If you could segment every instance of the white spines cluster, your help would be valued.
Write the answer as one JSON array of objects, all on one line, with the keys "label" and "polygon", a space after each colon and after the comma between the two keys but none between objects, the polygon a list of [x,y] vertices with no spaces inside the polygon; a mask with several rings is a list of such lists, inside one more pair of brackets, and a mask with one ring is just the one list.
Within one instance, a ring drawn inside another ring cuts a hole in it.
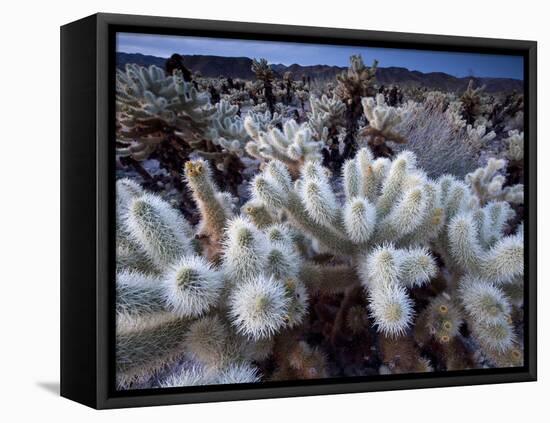
[{"label": "white spines cluster", "polygon": [[376,221],[376,207],[365,198],[357,197],[352,197],[350,201],[346,202],[344,213],[344,223],[345,229],[353,243],[362,244],[367,243],[374,232]]},{"label": "white spines cluster", "polygon": [[152,116],[164,118],[171,123],[175,120],[175,114],[169,110],[169,100],[177,95],[174,86],[174,80],[172,76],[166,76],[164,70],[158,67],[153,65],[148,68],[133,64],[127,64],[125,70],[117,70],[116,78],[117,100],[122,108],[127,108],[136,113],[138,118],[152,117]]},{"label": "white spines cluster", "polygon": [[407,292],[407,287],[422,286],[437,274],[437,268],[434,258],[426,248],[420,248],[397,249],[391,244],[385,244],[374,249],[361,261],[359,271],[362,284],[368,294],[370,312],[379,331],[388,337],[397,337],[405,334],[411,326],[414,317],[413,302]]},{"label": "white spines cluster", "polygon": [[175,110],[177,111],[177,116],[182,118],[185,116],[189,117],[191,120],[197,124],[207,123],[217,111],[210,103],[210,97],[208,93],[204,92],[199,92],[194,86],[192,82],[185,81],[180,71],[176,71],[173,76],[174,88],[177,98],[173,101]]},{"label": "white spines cluster", "polygon": [[215,145],[219,145],[222,149],[238,156],[242,156],[246,142],[249,138],[244,126],[242,119],[237,115],[238,109],[238,105],[233,105],[225,100],[221,100],[215,105],[216,113],[212,116],[211,123],[206,131],[206,135]]},{"label": "white spines cluster", "polygon": [[256,139],[260,132],[266,132],[275,127],[282,122],[281,115],[276,112],[273,114],[268,110],[264,110],[266,111],[260,112],[249,111],[243,123],[245,125],[245,129],[251,138]]},{"label": "white spines cluster", "polygon": [[117,214],[122,214],[126,212],[131,200],[136,197],[141,196],[144,192],[143,188],[138,184],[132,180],[128,178],[123,178],[116,181],[116,208]]},{"label": "white spines cluster", "polygon": [[222,275],[200,256],[185,256],[173,265],[161,276],[153,276],[134,271],[122,271],[117,273],[116,286],[116,303],[117,315],[119,319],[143,316],[153,313],[162,312],[170,312],[179,317],[191,318],[200,316],[216,304],[219,298],[222,285]]},{"label": "white spines cluster", "polygon": [[202,315],[217,303],[223,283],[222,274],[211,266],[206,260],[201,257],[196,255],[185,256],[171,266],[171,268],[164,277],[163,284],[165,299],[171,310],[175,314],[182,317],[197,317]]},{"label": "white spines cluster", "polygon": [[485,167],[480,167],[473,172],[466,175],[465,179],[468,184],[476,194],[482,204],[495,200],[501,200],[513,203],[523,203],[524,199],[524,189],[523,184],[518,184],[511,186],[504,186],[506,179],[504,175],[499,172],[506,167],[506,160],[500,159],[490,158]]},{"label": "white spines cluster", "polygon": [[273,339],[267,338],[256,340],[247,337],[236,332],[236,328],[229,323],[221,313],[210,313],[192,322],[185,336],[187,358],[193,363],[197,363],[203,366],[212,383],[226,369],[235,364],[243,364],[266,359],[271,353],[273,346]]},{"label": "white spines cluster", "polygon": [[188,128],[193,132],[202,131],[209,120],[216,113],[216,109],[211,106],[209,97],[207,93],[197,91],[193,84],[185,81],[179,73],[168,75],[159,67],[152,65],[148,68],[133,64],[127,64],[125,70],[117,70],[116,81],[116,98],[119,115],[118,121],[122,126],[117,141],[126,145],[116,150],[118,155],[125,156],[130,156],[137,160],[146,160],[164,138],[157,131],[137,136],[134,129],[153,119],[161,120],[171,127],[180,129]]},{"label": "white spines cluster", "polygon": [[450,175],[443,175],[437,180],[436,189],[442,209],[442,216],[444,219],[445,223],[449,222],[453,217],[462,212],[473,211],[479,209],[479,198],[471,191],[469,186],[463,182]]},{"label": "white spines cluster", "polygon": [[199,386],[212,384],[212,377],[209,375],[204,367],[199,365],[193,365],[184,367],[166,377],[159,382],[159,386],[163,388],[167,388],[191,386]]},{"label": "white spines cluster", "polygon": [[288,309],[285,321],[286,321],[286,327],[292,328],[301,324],[307,312],[309,297],[308,293],[304,284],[297,278],[290,277],[283,282],[286,290],[286,294],[289,301]]},{"label": "white spines cluster", "polygon": [[300,193],[303,206],[315,223],[320,225],[330,227],[338,224],[340,218],[339,211],[339,205],[337,201],[336,196],[331,187],[327,176],[323,169],[315,162],[307,164],[300,183],[301,188]]},{"label": "white spines cluster", "polygon": [[245,362],[235,362],[237,363],[232,363],[220,371],[216,376],[214,380],[214,384],[231,384],[254,383],[260,381],[260,374],[257,368],[250,364]]},{"label": "white spines cluster", "polygon": [[506,203],[493,203],[473,212],[465,212],[457,215],[448,223],[449,252],[455,261],[465,272],[476,275],[495,284],[501,284],[508,283],[523,275],[524,270],[523,253],[524,255],[523,234],[521,227],[516,234],[505,236],[504,232],[506,223],[514,214]]},{"label": "white spines cluster", "polygon": [[277,278],[283,280],[287,278],[296,278],[299,272],[301,261],[291,242],[284,240],[270,240],[268,243],[266,260],[268,272]]},{"label": "white spines cluster", "polygon": [[[196,254],[189,241],[193,236],[193,230],[174,209],[156,195],[146,193],[123,180],[119,184],[117,201],[120,206],[122,233],[130,233],[131,239],[143,246],[145,253],[155,258],[159,269],[158,273],[145,273],[134,270],[122,270],[117,273],[117,378],[119,386],[125,388],[150,380],[161,371],[186,355],[194,361],[186,362],[179,372],[159,382],[161,386],[257,382],[260,374],[248,363],[255,357],[269,355],[271,346],[266,340],[284,327],[293,327],[301,322],[307,310],[308,296],[302,283],[296,279],[300,266],[300,260],[294,249],[289,229],[283,225],[274,225],[265,232],[260,232],[248,221],[237,217],[230,223],[227,232],[227,255],[224,259],[222,272],[215,268],[204,258]],[[220,310],[239,310],[238,317],[227,316],[232,325],[217,317]],[[229,298],[242,298],[239,292],[248,292],[239,308]],[[249,261],[244,265],[228,260],[232,252],[237,260],[248,257]],[[232,275],[235,283],[227,285],[226,298],[221,297],[224,280],[231,281]],[[195,163],[188,178],[200,177]],[[246,283],[255,283],[256,291]]]},{"label": "white spines cluster", "polygon": [[270,337],[284,327],[292,327],[302,322],[307,310],[308,295],[303,284],[299,279],[301,260],[295,249],[289,230],[285,225],[273,225],[260,232],[248,219],[239,217],[231,221],[228,228],[224,251],[223,268],[231,288],[230,295],[230,321],[244,335],[256,340]]},{"label": "white spines cluster", "polygon": [[346,71],[336,76],[337,80],[336,93],[344,102],[352,102],[357,96],[361,97],[365,97],[370,94],[373,88],[378,62],[375,60],[370,68],[365,65],[361,56],[359,55],[352,55],[350,58],[350,63]]},{"label": "white spines cluster", "polygon": [[401,257],[400,266],[400,279],[404,285],[411,288],[423,286],[433,277],[437,274],[438,270],[437,266],[433,257],[426,247],[417,247],[413,248],[408,248]]},{"label": "white spines cluster", "polygon": [[313,132],[315,139],[321,140],[327,143],[328,141],[330,129],[337,130],[345,126],[345,115],[346,107],[344,103],[335,96],[329,98],[329,97],[323,94],[320,98],[313,96],[309,98],[311,111],[308,114],[308,124]]},{"label": "white spines cluster", "polygon": [[468,143],[473,147],[475,151],[478,151],[484,147],[487,143],[491,141],[496,137],[496,133],[493,131],[487,131],[487,126],[481,124],[476,126],[470,125],[466,125],[466,131]]},{"label": "white spines cluster", "polygon": [[507,148],[506,155],[509,160],[513,162],[519,162],[523,161],[524,157],[524,133],[517,130],[512,130],[508,132],[508,137],[504,140],[507,144]]},{"label": "white spines cluster", "polygon": [[191,237],[192,229],[185,219],[169,204],[156,195],[146,193],[132,199],[123,218],[125,226],[131,238],[140,245],[155,264],[161,268],[171,264],[182,256],[192,252]]},{"label": "white spines cluster", "polygon": [[458,100],[454,100],[449,103],[447,108],[444,113],[445,118],[454,129],[457,133],[465,128],[467,124],[466,120],[462,117],[462,103]]},{"label": "white spines cluster", "polygon": [[524,272],[524,247],[523,228],[522,224],[514,235],[504,235],[506,223],[514,214],[506,202],[495,202],[474,211],[460,213],[451,220],[448,226],[449,251],[457,266],[462,269],[465,275],[460,282],[460,298],[469,318],[474,334],[482,346],[492,351],[503,352],[511,348],[515,339],[510,314],[511,306],[504,289],[514,285],[520,285]]},{"label": "white spines cluster", "polygon": [[444,93],[440,91],[430,91],[426,94],[424,102],[424,108],[431,110],[436,110],[441,112],[445,111],[448,107],[451,101],[456,97],[448,93]]},{"label": "white spines cluster", "polygon": [[461,279],[459,291],[460,299],[468,317],[472,332],[484,351],[491,355],[495,353],[503,354],[510,351],[514,348],[517,341],[511,316],[511,306],[510,301],[502,289],[490,280],[482,279],[477,276],[468,274]]},{"label": "white spines cluster", "polygon": [[[400,153],[391,163],[382,161],[382,172],[378,171],[379,161],[384,159],[373,160],[366,149],[359,151],[355,159],[362,178],[364,199],[376,208],[376,226],[370,242],[378,245],[384,242],[391,242],[404,245],[413,244],[422,244],[428,241],[437,234],[438,224],[437,220],[441,206],[432,181],[427,178],[423,172],[416,168],[414,155],[409,152]],[[351,227],[347,234],[351,236]],[[371,209],[370,214],[375,217]]]},{"label": "white spines cluster", "polygon": [[263,271],[267,263],[268,245],[264,234],[255,227],[248,219],[241,217],[237,217],[229,222],[224,243],[225,247],[223,251],[223,269],[232,284],[238,284],[256,277],[259,273]]},{"label": "white spines cluster", "polygon": [[354,254],[369,246],[389,242],[407,245],[414,243],[421,244],[436,236],[442,225],[441,208],[435,182],[429,181],[425,174],[415,167],[414,154],[404,151],[391,162],[386,158],[374,159],[370,151],[366,148],[359,150],[355,158],[347,161],[343,167],[342,183],[345,197],[343,206],[333,189],[329,171],[313,160],[303,166],[300,178],[290,188],[288,172],[282,163],[275,161],[277,172],[270,165],[252,181],[252,192],[255,201],[274,211],[284,210],[293,225],[318,241],[322,247],[339,255]]},{"label": "white spines cluster", "polygon": [[116,253],[117,259],[116,261],[117,271],[133,271],[142,272],[150,274],[156,274],[159,270],[142,247],[130,234],[130,232],[125,223],[124,218],[128,211],[128,207],[134,199],[144,194],[144,192],[140,185],[127,178],[124,178],[117,181],[116,186]]},{"label": "white spines cluster", "polygon": [[387,105],[383,94],[378,94],[375,98],[371,97],[364,97],[361,102],[362,104],[364,113],[368,120],[370,126],[378,131],[382,134],[389,135],[394,129],[401,122],[403,118],[404,109],[394,107]]},{"label": "white spines cluster", "polygon": [[[187,318],[181,318],[185,313],[176,313],[169,297],[173,300],[174,296],[164,282],[167,269],[186,255],[193,253],[193,247],[190,241],[193,237],[193,230],[180,213],[158,196],[145,192],[133,183],[123,179],[117,183],[117,214],[118,218],[117,243],[116,311],[117,315],[116,359],[117,371],[117,382],[120,387],[126,388],[149,379],[165,367],[181,357],[184,352],[183,338],[188,325]],[[119,266],[121,258],[126,265]],[[133,258],[127,260],[126,254]]]},{"label": "white spines cluster", "polygon": [[152,276],[140,272],[124,270],[116,274],[116,306],[117,320],[125,319],[133,317],[144,316],[153,313],[166,311],[166,306],[160,277]]},{"label": "white spines cluster", "polygon": [[271,337],[283,327],[284,327],[289,306],[289,299],[286,294],[285,286],[279,281],[273,278],[261,274],[243,282],[234,288],[229,299],[230,315],[232,323],[240,333],[255,340]]},{"label": "white spines cluster", "polygon": [[127,389],[137,383],[142,383],[149,380],[167,366],[172,364],[183,356],[185,352],[185,333],[189,323],[184,319],[179,318],[171,313],[161,312],[159,313],[150,313],[146,315],[127,315],[123,318],[117,319],[116,336],[116,372],[117,384],[119,388]]},{"label": "white spines cluster", "polygon": [[474,321],[480,324],[489,325],[498,323],[507,319],[511,312],[511,307],[508,300],[502,291],[493,284],[484,280],[469,275],[463,278],[460,288],[461,300],[466,311]]},{"label": "white spines cluster", "polygon": [[313,139],[311,130],[307,123],[299,124],[292,118],[284,123],[282,131],[275,127],[271,128],[266,131],[262,131],[251,116],[246,116],[244,124],[246,130],[252,139],[246,145],[246,152],[253,157],[263,160],[268,160],[273,159],[281,161],[297,172],[303,162],[310,160],[319,160],[322,158],[321,151],[325,143]]}]

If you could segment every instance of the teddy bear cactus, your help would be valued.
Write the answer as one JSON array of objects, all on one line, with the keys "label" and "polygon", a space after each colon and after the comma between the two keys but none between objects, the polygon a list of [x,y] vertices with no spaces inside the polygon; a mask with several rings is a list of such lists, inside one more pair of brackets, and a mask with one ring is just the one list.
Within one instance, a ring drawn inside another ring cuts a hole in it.
[{"label": "teddy bear cactus", "polygon": [[[523,222],[523,133],[515,129],[506,136],[486,119],[484,93],[470,84],[460,101],[448,93],[423,92],[415,101],[406,98],[390,107],[376,83],[377,62],[367,68],[360,56],[352,56],[349,67],[328,89],[304,77],[302,81],[282,78],[265,60],[252,61],[257,82],[195,76],[186,81],[178,71],[168,76],[161,68],[130,65],[117,72],[117,156],[138,162],[154,157],[177,178],[179,185],[139,184],[131,171],[116,174],[116,372],[119,389],[210,385],[371,374],[405,373],[523,365],[523,299],[524,253]],[[496,145],[506,141],[505,160],[478,154],[487,144]],[[436,143],[447,144],[444,163],[432,164]]]},{"label": "teddy bear cactus", "polygon": [[[192,384],[261,380],[258,364],[270,356],[275,342],[287,332],[299,329],[308,313],[310,297],[321,294],[345,294],[357,287],[363,290],[367,306],[364,311],[383,340],[412,336],[417,316],[412,291],[424,288],[441,274],[435,257],[442,257],[452,274],[447,285],[453,304],[432,302],[430,315],[419,320],[445,343],[455,336],[462,320],[466,320],[483,349],[498,357],[516,347],[516,341],[511,315],[512,306],[503,288],[518,283],[523,274],[523,249],[522,226],[515,235],[504,235],[504,229],[513,212],[506,202],[491,202],[484,206],[466,184],[448,175],[432,181],[416,166],[414,154],[404,151],[393,159],[375,158],[367,147],[344,163],[341,177],[336,178],[316,160],[305,161],[296,180],[283,162],[271,159],[250,183],[252,197],[236,215],[230,194],[219,191],[213,181],[209,163],[201,159],[186,162],[184,176],[201,216],[201,222],[193,228],[174,207],[125,178],[117,182],[118,219],[117,328],[117,362],[120,387],[138,386],[157,377],[157,386],[166,386],[188,378]],[[316,255],[330,254],[333,258],[329,264],[316,262]],[[260,225],[254,211],[260,209],[265,215]],[[310,346],[296,351],[311,351]],[[342,196],[334,189],[340,185]]]},{"label": "teddy bear cactus", "polygon": [[250,361],[275,333],[285,327],[292,327],[300,323],[306,312],[307,292],[297,277],[300,260],[284,225],[275,225],[261,232],[245,218],[234,215],[228,204],[225,193],[218,192],[211,178],[209,163],[202,160],[186,162],[185,177],[204,219],[193,229],[176,209],[156,195],[144,191],[127,178],[117,182],[117,198],[119,211],[117,249],[121,257],[130,250],[136,254],[136,260],[118,260],[117,282],[117,372],[119,385],[123,387],[138,385],[164,369],[177,358],[192,357],[193,366],[200,366],[208,380],[240,380],[239,371],[255,381],[258,371],[250,371]]}]

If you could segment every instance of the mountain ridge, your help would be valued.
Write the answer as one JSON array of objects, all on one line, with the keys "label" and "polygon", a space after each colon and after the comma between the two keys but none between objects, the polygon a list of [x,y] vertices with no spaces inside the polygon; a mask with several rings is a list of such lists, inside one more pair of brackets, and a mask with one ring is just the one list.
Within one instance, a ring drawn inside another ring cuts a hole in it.
[{"label": "mountain ridge", "polygon": [[[383,85],[398,84],[402,86],[417,86],[453,92],[461,92],[465,90],[470,80],[474,80],[476,86],[485,85],[486,92],[491,93],[523,91],[523,81],[518,79],[506,78],[478,77],[457,77],[441,72],[432,72],[426,73],[401,67],[379,67],[376,75],[378,84]],[[182,60],[188,68],[195,72],[199,72],[206,77],[216,77],[220,76],[247,79],[254,79],[254,74],[251,69],[252,59],[245,57],[229,57],[205,55],[185,55]],[[331,79],[348,68],[332,65],[305,65],[293,64],[289,65],[277,64],[270,65],[279,77],[289,70],[295,79],[299,79],[303,77],[324,80]],[[120,70],[128,63],[134,63],[144,66],[155,65],[164,68],[165,58],[137,53],[116,52],[116,65]]]}]

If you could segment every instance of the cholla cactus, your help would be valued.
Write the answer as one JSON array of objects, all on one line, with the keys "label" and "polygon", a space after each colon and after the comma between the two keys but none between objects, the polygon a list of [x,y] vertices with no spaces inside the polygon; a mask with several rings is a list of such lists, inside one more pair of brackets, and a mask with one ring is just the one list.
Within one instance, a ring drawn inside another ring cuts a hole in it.
[{"label": "cholla cactus", "polygon": [[[250,361],[269,355],[271,338],[283,329],[295,327],[303,321],[307,310],[308,295],[302,282],[298,279],[301,263],[288,228],[281,224],[269,226],[263,232],[241,217],[234,218],[224,205],[223,197],[211,179],[208,162],[201,160],[186,163],[184,176],[202,215],[201,223],[193,228],[167,202],[123,179],[118,184],[119,236],[131,239],[144,257],[154,265],[154,272],[148,273],[128,268],[120,271],[117,276],[117,362],[120,387],[138,386],[181,360],[191,360],[187,365],[180,374],[160,383],[164,387],[187,380],[194,384],[255,382],[260,376]],[[208,237],[208,242],[194,243],[195,233],[203,240]],[[198,363],[206,373],[196,371]]]},{"label": "cholla cactus", "polygon": [[378,63],[375,59],[372,66],[370,67],[365,66],[362,57],[358,55],[352,55],[350,58],[350,65],[346,71],[337,76],[338,85],[336,89],[336,93],[343,101],[352,102],[356,99],[370,96],[374,95],[373,88]]},{"label": "cholla cactus", "polygon": [[216,169],[225,175],[234,191],[241,181],[240,172],[243,167],[240,158],[244,152],[244,145],[248,138],[241,119],[237,114],[238,108],[223,100],[212,106],[209,94],[196,88],[194,83],[184,80],[180,71],[175,70],[173,75],[165,75],[164,71],[154,65],[148,68],[137,65],[128,65],[125,72],[118,70],[117,75],[117,147],[117,155],[125,163],[130,163],[150,185],[155,186],[157,181],[156,175],[152,175],[140,162],[152,158],[157,159],[162,169],[170,176],[169,184],[177,188],[181,187],[180,172],[184,162],[188,160],[190,154],[196,153],[214,163]]},{"label": "cholla cactus", "polygon": [[386,374],[421,373],[430,372],[434,370],[429,359],[422,357],[419,350],[410,337],[400,337],[396,338],[380,336],[380,354],[383,365],[379,369],[379,374]]},{"label": "cholla cactus", "polygon": [[336,88],[336,94],[346,105],[346,134],[343,140],[344,150],[342,155],[344,159],[351,157],[357,149],[355,138],[357,134],[358,122],[363,112],[362,108],[361,99],[375,95],[374,83],[378,62],[375,60],[370,68],[365,66],[361,57],[353,54],[350,58],[350,65],[346,71],[337,76],[338,84]]},{"label": "cholla cactus", "polygon": [[515,183],[522,183],[524,179],[524,133],[517,130],[512,130],[508,132],[508,137],[503,141],[507,144],[506,147],[505,155],[507,159],[507,163],[508,183],[511,185]]},{"label": "cholla cactus", "polygon": [[524,267],[523,256],[524,252],[523,225],[514,235],[504,236],[504,226],[513,214],[507,203],[499,203],[491,203],[482,209],[457,215],[449,224],[448,232],[450,252],[457,266],[465,271],[465,275],[460,282],[460,296],[475,335],[483,348],[489,351],[503,352],[513,347],[515,340],[514,331],[510,317],[510,305],[506,296],[499,286],[516,282],[523,277]]},{"label": "cholla cactus", "polygon": [[379,93],[383,94],[386,102],[393,107],[397,106],[403,102],[403,91],[399,86],[395,85],[386,86],[382,85],[379,89]]},{"label": "cholla cactus", "polygon": [[[371,310],[381,331],[390,335],[403,334],[412,322],[412,304],[405,288],[424,284],[437,272],[433,259],[427,250],[420,248],[407,248],[395,249],[384,242],[395,242],[406,247],[411,240],[428,239],[436,234],[440,224],[434,186],[414,166],[414,157],[409,153],[403,153],[392,163],[385,159],[374,160],[368,149],[364,149],[344,166],[343,181],[346,198],[344,208],[339,205],[329,183],[326,170],[314,162],[307,163],[302,172],[302,176],[292,188],[288,172],[282,164],[272,165],[253,181],[252,189],[257,201],[263,202],[268,208],[283,209],[292,224],[317,240],[321,246],[337,255],[350,255],[365,264],[360,276],[368,291],[371,302]],[[372,258],[378,254],[395,255],[395,275],[390,282],[382,282],[382,275],[390,271]],[[364,259],[359,258],[372,248],[373,252]],[[422,231],[415,237],[416,230]]]},{"label": "cholla cactus", "polygon": [[447,292],[446,291],[434,298],[419,317],[415,330],[415,340],[422,346],[428,342],[430,338],[443,345],[448,344],[453,340],[453,338],[459,335],[459,329],[463,322],[462,314],[458,304],[452,298]]},{"label": "cholla cactus", "polygon": [[227,367],[222,370],[217,376],[214,383],[219,384],[229,384],[252,383],[260,381],[260,375],[258,369],[249,364],[245,363],[233,363]]},{"label": "cholla cactus", "polygon": [[230,315],[239,332],[256,340],[272,336],[285,325],[285,317],[288,311],[289,301],[286,296],[285,287],[280,281],[260,275],[256,277],[248,279],[236,287],[229,301],[230,307]]},{"label": "cholla cactus", "polygon": [[296,378],[303,379],[314,379],[326,377],[327,373],[327,359],[323,353],[318,348],[312,347],[305,342],[301,341],[289,352],[288,365],[289,369]]},{"label": "cholla cactus", "polygon": [[163,289],[166,302],[174,314],[184,317],[198,317],[202,315],[217,303],[222,289],[223,282],[221,273],[213,268],[206,260],[199,256],[183,256],[179,261],[175,263],[167,273],[163,282]]},{"label": "cholla cactus", "polygon": [[125,229],[131,239],[140,246],[154,264],[160,267],[169,265],[181,256],[192,252],[190,237],[191,229],[189,225],[173,207],[155,195],[146,193],[132,199],[123,218]]},{"label": "cholla cactus", "polygon": [[263,95],[268,108],[271,114],[274,114],[275,110],[275,97],[273,93],[273,84],[274,74],[266,59],[262,58],[258,60],[254,59],[253,60],[251,69],[255,74],[258,81],[261,82],[263,89]]},{"label": "cholla cactus", "polygon": [[282,131],[277,128],[272,128],[265,132],[261,130],[259,126],[251,116],[247,116],[244,123],[246,130],[252,139],[246,146],[246,150],[248,154],[261,160],[268,160],[273,159],[278,160],[284,163],[290,168],[293,175],[297,176],[303,164],[308,161],[321,159],[321,151],[324,146],[324,142],[313,140],[310,127],[306,124],[300,125],[291,119],[285,122]]},{"label": "cholla cactus", "polygon": [[210,125],[206,132],[207,137],[212,140],[215,145],[219,145],[223,150],[239,156],[244,155],[244,147],[246,142],[249,138],[243,124],[241,118],[237,116],[238,106],[231,104],[224,100],[222,100],[215,105],[216,109],[216,114],[212,117]]},{"label": "cholla cactus", "polygon": [[207,255],[212,258],[218,252],[218,248],[223,236],[227,220],[233,216],[233,213],[230,206],[231,196],[227,193],[222,193],[218,191],[212,179],[210,165],[204,160],[187,161],[184,166],[185,172],[185,179],[189,188],[192,192],[194,200],[201,213],[201,219],[197,234],[201,239],[212,247]]},{"label": "cholla cactus", "polygon": [[252,70],[256,75],[257,79],[263,81],[272,81],[274,78],[274,74],[268,63],[266,59],[262,58],[258,60],[254,59],[252,65]]},{"label": "cholla cactus", "polygon": [[450,252],[457,265],[466,271],[497,284],[502,284],[512,282],[523,275],[523,229],[521,225],[516,234],[508,236],[503,235],[506,222],[514,215],[507,203],[501,202],[489,203],[486,207],[470,212],[463,212],[454,217],[449,224],[448,234],[450,246]]},{"label": "cholla cactus", "polygon": [[[359,151],[355,159],[348,161],[344,167],[343,178],[344,190],[347,196],[344,206],[339,205],[329,182],[327,171],[316,162],[308,162],[304,167],[301,177],[292,188],[287,168],[281,163],[274,162],[252,181],[252,191],[256,200],[264,204],[269,209],[283,209],[292,224],[318,241],[323,247],[337,254],[354,254],[364,248],[365,243],[374,242],[379,244],[385,242],[407,243],[410,236],[432,220],[437,210],[436,198],[431,194],[435,188],[414,165],[414,156],[409,153],[402,153],[392,162],[383,158],[374,160],[369,150],[365,148]],[[422,233],[422,238],[431,234],[434,230]]]},{"label": "cholla cactus", "polygon": [[268,245],[265,235],[247,220],[239,217],[237,217],[229,223],[225,239],[226,245],[224,251],[224,257],[223,261],[226,274],[234,281],[240,282],[249,280],[259,275],[262,270],[262,266],[267,263]]},{"label": "cholla cactus", "polygon": [[524,158],[524,133],[517,130],[512,130],[508,132],[508,138],[504,139],[507,145],[506,157],[512,162],[522,162]]},{"label": "cholla cactus", "polygon": [[116,342],[116,371],[117,385],[124,389],[143,383],[159,372],[177,361],[185,352],[184,334],[189,323],[184,319],[178,318],[170,313],[162,312],[160,313],[152,313],[146,316],[134,317],[123,315],[117,315]]},{"label": "cholla cactus", "polygon": [[176,373],[171,374],[160,382],[160,387],[167,388],[187,386],[193,386],[208,385],[214,382],[211,378],[209,378],[203,366],[195,365],[190,365],[192,366],[182,368]]},{"label": "cholla cactus", "polygon": [[460,98],[462,105],[462,114],[467,124],[473,124],[478,117],[483,113],[483,106],[482,99],[481,95],[485,88],[484,86],[476,88],[474,88],[474,81],[470,80],[466,89]]},{"label": "cholla cactus", "polygon": [[307,90],[303,89],[297,89],[295,93],[296,96],[300,103],[300,105],[303,112],[305,109],[305,105],[309,99],[310,98],[310,94]]},{"label": "cholla cactus", "polygon": [[487,132],[487,129],[485,125],[480,125],[474,126],[468,124],[466,127],[467,141],[475,151],[479,152],[485,145],[494,139],[496,135],[494,131]]},{"label": "cholla cactus", "polygon": [[[375,86],[376,62],[369,69],[359,56],[352,56],[348,70],[331,82],[329,68],[321,75],[279,78],[266,60],[253,60],[254,81],[226,77],[186,76],[177,71],[170,75],[159,68],[131,65],[117,74],[117,136],[116,261],[117,381],[119,388],[175,387],[358,375],[419,372],[522,365],[523,249],[523,166],[522,99],[516,95],[485,95],[471,84],[459,100],[456,94],[429,91],[426,87]],[[492,151],[506,159],[490,158]]]},{"label": "cholla cactus", "polygon": [[119,319],[125,319],[131,317],[138,317],[167,311],[167,305],[164,298],[165,294],[162,288],[162,282],[159,277],[150,275],[137,271],[124,270],[117,273],[116,288],[116,312]]},{"label": "cholla cactus", "polygon": [[118,70],[116,83],[117,93],[117,103],[118,123],[122,126],[117,132],[117,141],[126,145],[116,151],[120,156],[130,156],[137,160],[145,160],[166,138],[166,131],[169,127],[169,133],[176,133],[184,131],[190,141],[195,140],[197,136],[204,128],[207,122],[216,111],[211,105],[207,94],[199,92],[177,72],[172,76],[166,76],[163,70],[153,65],[148,68],[133,64],[127,64],[125,71]]},{"label": "cholla cactus", "polygon": [[371,252],[362,264],[361,272],[362,282],[369,294],[371,313],[380,332],[387,336],[393,337],[404,335],[411,325],[413,320],[413,303],[406,291],[406,286],[424,285],[436,274],[437,270],[434,260],[428,251],[423,249],[403,250],[397,250],[391,245],[384,245]]},{"label": "cholla cactus", "polygon": [[145,193],[143,189],[138,184],[127,178],[124,178],[117,181],[116,186],[116,227],[117,241],[116,245],[117,253],[117,271],[125,270],[132,271],[134,270],[148,274],[154,274],[158,273],[158,269],[151,259],[149,259],[147,254],[140,244],[133,239],[127,227],[124,223],[124,220],[131,202]]},{"label": "cholla cactus", "polygon": [[395,132],[395,127],[402,122],[404,114],[411,111],[406,108],[399,108],[388,106],[385,101],[383,94],[378,94],[375,99],[371,97],[362,99],[362,104],[365,115],[369,121],[369,126],[361,131],[361,135],[367,136],[369,145],[376,151],[378,156],[391,156],[393,152],[385,143],[391,141],[398,144],[402,144],[407,141],[399,134]]},{"label": "cholla cactus", "polygon": [[308,122],[315,138],[326,143],[336,135],[345,125],[345,115],[346,107],[344,103],[335,96],[330,98],[325,95],[319,98],[312,96],[309,98],[311,111],[308,115]]},{"label": "cholla cactus", "polygon": [[449,104],[444,114],[446,119],[456,132],[457,132],[466,127],[467,123],[462,114],[463,107],[461,102],[457,100],[452,100]]},{"label": "cholla cactus", "polygon": [[[330,173],[316,161],[308,161],[302,166],[300,178],[293,182],[287,166],[272,159],[251,184],[255,207],[266,209],[271,221],[258,226],[248,219],[228,212],[214,183],[209,178],[208,163],[200,160],[186,164],[186,178],[201,212],[202,223],[193,229],[161,200],[122,179],[119,192],[121,234],[133,234],[131,238],[156,267],[156,272],[146,274],[124,269],[117,278],[119,337],[119,386],[136,386],[176,363],[184,363],[177,374],[158,383],[163,387],[186,381],[193,384],[258,380],[259,374],[252,361],[266,359],[278,334],[301,327],[311,292],[350,292],[348,288],[363,286],[367,309],[385,343],[386,357],[405,336],[425,344],[431,336],[448,350],[449,367],[456,366],[455,342],[463,317],[455,302],[460,300],[468,324],[490,360],[504,360],[517,340],[509,318],[512,305],[504,289],[510,290],[523,274],[523,247],[522,228],[514,236],[504,236],[504,228],[512,213],[507,203],[493,202],[482,208],[467,185],[447,175],[434,182],[415,166],[414,154],[403,152],[392,161],[382,158],[375,159],[366,147],[344,165],[341,182],[345,196],[343,206],[334,191]],[[432,250],[445,259],[455,276],[449,289],[457,288],[458,297],[451,300],[448,294],[438,296],[418,318],[418,330],[411,291],[428,284],[439,272]],[[281,363],[276,378],[297,374],[304,378],[325,373],[323,353],[304,344],[287,364]],[[312,250],[337,256],[339,264],[323,265],[306,260]],[[191,241],[197,231],[219,241],[196,245]],[[309,240],[305,249],[298,249],[296,233],[304,234]],[[389,358],[388,365],[391,372],[406,371]],[[159,240],[164,237],[171,247],[159,252]],[[156,338],[155,344],[142,339],[150,334]],[[139,349],[139,354],[133,356],[129,348]],[[137,213],[144,207],[148,213]]]},{"label": "cholla cactus", "polygon": [[245,130],[249,133],[250,137],[255,138],[257,137],[257,132],[250,133],[249,131],[253,128],[256,128],[259,133],[259,131],[266,132],[282,124],[282,117],[277,113],[271,114],[270,110],[266,110],[262,112],[258,112],[250,111],[247,115],[247,120],[254,124],[252,126],[249,122],[248,129],[245,126]]},{"label": "cholla cactus", "polygon": [[438,91],[431,91],[427,93],[423,104],[426,109],[434,111],[437,111],[441,113],[445,112],[448,108],[453,99],[449,94]]},{"label": "cholla cactus", "polygon": [[466,181],[479,198],[481,204],[485,204],[491,201],[498,200],[503,200],[512,203],[523,203],[524,197],[524,188],[522,184],[518,184],[504,187],[506,180],[503,174],[497,173],[506,167],[506,160],[500,159],[490,158],[485,167],[479,168],[465,177]]}]

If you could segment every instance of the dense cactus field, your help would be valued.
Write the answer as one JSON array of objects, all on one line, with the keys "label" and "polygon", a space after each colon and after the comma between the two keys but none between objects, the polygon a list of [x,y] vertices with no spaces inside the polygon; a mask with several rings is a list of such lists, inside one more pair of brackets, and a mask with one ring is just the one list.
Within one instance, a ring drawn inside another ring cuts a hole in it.
[{"label": "dense cactus field", "polygon": [[332,80],[293,77],[292,73],[277,74],[264,58],[252,61],[253,79],[209,78],[188,70],[175,56],[163,68],[129,63],[116,74],[117,213],[116,340],[116,373],[119,390],[362,376],[523,366],[524,207],[523,202],[523,93],[487,93],[473,82],[462,92],[433,91],[421,86],[383,86],[377,82],[377,61],[368,67],[360,56],[351,56],[348,69]]}]

